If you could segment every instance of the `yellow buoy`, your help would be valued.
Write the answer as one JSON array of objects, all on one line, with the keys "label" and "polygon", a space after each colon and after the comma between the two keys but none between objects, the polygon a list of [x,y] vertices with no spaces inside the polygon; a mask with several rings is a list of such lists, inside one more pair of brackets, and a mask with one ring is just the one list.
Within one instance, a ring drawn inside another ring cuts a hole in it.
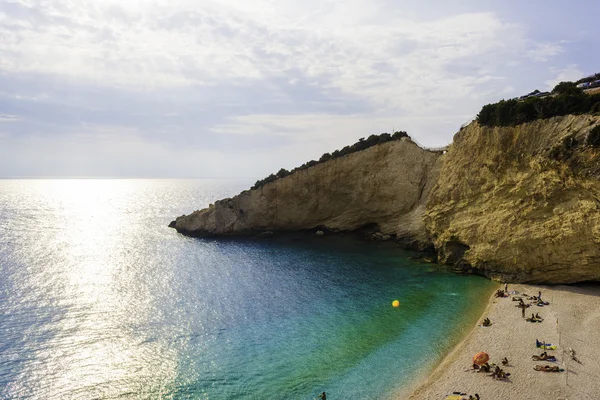
[{"label": "yellow buoy", "polygon": [[395,300],[392,302],[392,306],[397,308],[398,306],[399,308],[400,304],[399,300]]}]

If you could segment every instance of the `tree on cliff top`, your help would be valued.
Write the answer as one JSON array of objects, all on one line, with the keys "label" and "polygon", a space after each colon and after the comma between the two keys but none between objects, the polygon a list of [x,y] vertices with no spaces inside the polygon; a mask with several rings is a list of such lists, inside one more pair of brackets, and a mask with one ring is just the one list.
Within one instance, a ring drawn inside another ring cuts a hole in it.
[{"label": "tree on cliff top", "polygon": [[573,89],[578,90],[580,90],[576,87],[576,83],[570,82],[565,82],[563,81],[558,84],[553,88],[552,93],[555,94],[573,93]]},{"label": "tree on cliff top", "polygon": [[405,131],[396,131],[393,135],[388,133],[383,133],[379,135],[371,135],[366,139],[361,137],[359,141],[350,146],[346,146],[340,150],[336,150],[331,153],[324,153],[318,161],[312,160],[299,166],[290,171],[282,168],[276,175],[271,174],[266,178],[259,180],[253,185],[251,189],[257,189],[266,184],[294,173],[311,167],[324,162],[341,157],[345,155],[364,150],[373,146],[391,141],[395,141],[409,136]]}]

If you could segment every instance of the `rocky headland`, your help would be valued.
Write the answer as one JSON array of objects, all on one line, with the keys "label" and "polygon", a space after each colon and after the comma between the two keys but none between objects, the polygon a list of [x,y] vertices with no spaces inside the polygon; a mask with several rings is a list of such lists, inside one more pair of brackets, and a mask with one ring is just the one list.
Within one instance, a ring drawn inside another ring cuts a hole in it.
[{"label": "rocky headland", "polygon": [[338,232],[365,230],[383,239],[393,238],[413,247],[425,248],[431,245],[424,224],[425,202],[439,172],[441,153],[423,149],[406,137],[399,140],[384,143],[298,171],[252,190],[245,191],[234,197],[218,201],[206,208],[178,218],[170,225],[180,232],[193,236],[244,235],[286,231],[319,230]]},{"label": "rocky headland", "polygon": [[298,171],[252,190],[245,191],[234,197],[218,201],[207,208],[176,219],[169,225],[182,233],[195,236],[245,235],[285,231],[368,231],[372,238],[396,240],[407,247],[436,251],[439,262],[502,281],[521,282],[568,283],[600,279],[600,149],[589,142],[590,131],[600,124],[599,116],[584,114],[541,119],[511,127],[484,127],[475,122],[458,132],[445,154],[420,148],[408,138],[384,143]]}]

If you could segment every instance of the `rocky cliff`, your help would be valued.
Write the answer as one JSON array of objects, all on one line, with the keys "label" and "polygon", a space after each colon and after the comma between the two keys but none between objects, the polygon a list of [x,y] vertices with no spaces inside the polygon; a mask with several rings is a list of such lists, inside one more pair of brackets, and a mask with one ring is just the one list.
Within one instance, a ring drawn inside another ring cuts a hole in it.
[{"label": "rocky cliff", "polygon": [[502,280],[524,282],[564,283],[600,279],[600,150],[586,145],[587,134],[600,122],[598,117],[584,115],[559,117],[506,128],[483,128],[473,123],[455,135],[453,143],[444,158],[438,181],[428,198],[425,223],[441,262],[453,264]]},{"label": "rocky cliff", "polygon": [[221,200],[207,208],[179,218],[170,224],[180,232],[194,236],[248,234],[270,231],[314,230],[325,228],[332,230],[351,231],[367,227],[382,237],[389,235],[404,244],[419,248],[435,247],[440,262],[496,279],[512,282],[566,283],[600,279],[600,149],[586,144],[589,131],[600,123],[598,116],[582,115],[540,120],[514,127],[491,128],[481,127],[475,122],[458,132],[446,155],[423,150],[407,138],[382,144],[299,171],[254,190],[246,191],[233,198]]},{"label": "rocky cliff", "polygon": [[441,154],[422,149],[408,138],[377,145],[297,172],[256,189],[243,192],[235,197],[218,201],[209,207],[178,218],[170,225],[180,232],[195,236],[248,234],[270,231],[285,231],[326,229],[344,231],[352,231],[366,227],[383,235],[389,235],[415,247],[425,247],[430,243],[425,232],[422,215],[425,210],[425,201],[439,171],[439,161]]}]

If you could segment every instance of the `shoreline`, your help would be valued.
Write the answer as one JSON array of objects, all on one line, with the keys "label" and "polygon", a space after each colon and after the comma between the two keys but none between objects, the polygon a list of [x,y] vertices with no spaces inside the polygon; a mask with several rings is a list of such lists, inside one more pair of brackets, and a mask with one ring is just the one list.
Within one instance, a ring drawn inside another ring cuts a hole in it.
[{"label": "shoreline", "polygon": [[[413,387],[412,393],[403,390],[391,398],[412,400],[429,399],[440,399],[456,391],[473,395],[478,392],[482,400],[505,398],[550,399],[592,399],[600,390],[600,365],[597,361],[600,356],[600,284],[559,285],[551,287],[521,284],[509,285],[509,293],[516,290],[519,294],[497,299],[494,292],[490,297],[487,305],[477,323],[468,333],[442,360],[426,379]],[[479,351],[486,351],[490,356],[490,362],[499,364],[502,357],[507,357],[510,364],[501,367],[511,375],[507,381],[496,380],[486,374],[469,370],[472,364],[471,357]],[[542,291],[542,298],[551,304],[541,307],[533,305],[526,309],[526,317],[537,312],[545,320],[541,323],[526,322],[512,297],[525,293],[531,296],[537,295],[538,291]],[[533,361],[531,356],[543,352],[534,344],[537,338],[557,345],[557,350],[549,350],[547,354],[556,356],[558,362]],[[557,365],[565,371],[557,373],[535,371],[533,366],[538,365]],[[493,321],[491,327],[483,327],[479,324],[487,316]],[[581,364],[574,361],[569,354],[569,348],[573,348]]]},{"label": "shoreline", "polygon": [[401,388],[390,397],[391,400],[408,399],[414,393],[431,380],[435,380],[436,373],[453,355],[461,346],[473,332],[482,319],[483,319],[491,305],[491,301],[497,289],[502,288],[499,282],[490,294],[490,301],[483,306],[469,314],[469,320],[473,322],[471,327],[467,327],[455,336],[455,343],[448,348],[448,352],[436,363],[432,366],[428,368],[423,368],[416,378],[412,380],[412,383]]}]

